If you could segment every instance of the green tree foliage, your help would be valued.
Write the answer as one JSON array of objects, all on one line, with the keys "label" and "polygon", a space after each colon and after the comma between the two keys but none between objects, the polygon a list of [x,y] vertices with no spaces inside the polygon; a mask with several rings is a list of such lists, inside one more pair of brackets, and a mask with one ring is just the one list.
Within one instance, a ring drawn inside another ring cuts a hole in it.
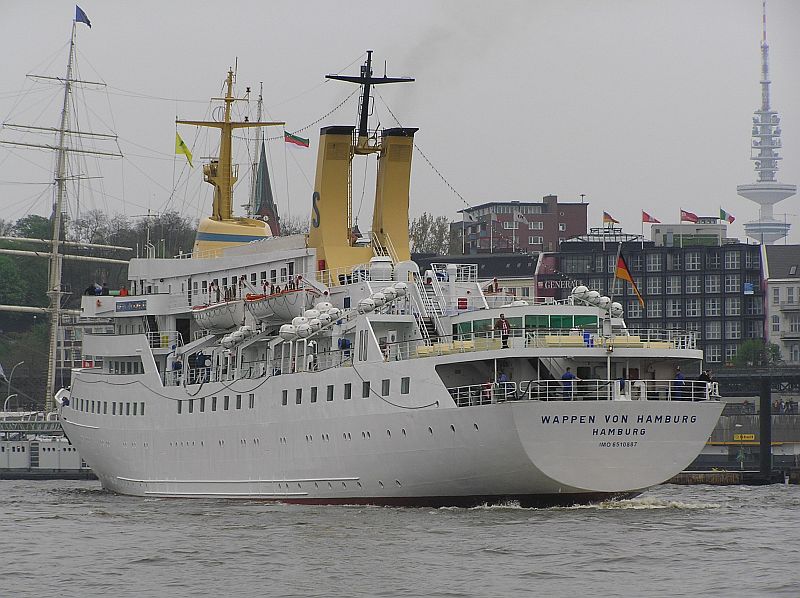
[{"label": "green tree foliage", "polygon": [[447,254],[450,243],[450,224],[447,216],[440,216],[436,217],[426,212],[411,221],[409,229],[411,251],[415,253],[430,253],[440,255]]},{"label": "green tree foliage", "polygon": [[758,339],[751,339],[743,342],[733,360],[733,364],[738,367],[761,366],[766,366],[778,364],[781,360],[780,352],[780,348],[776,345],[772,343],[766,343],[762,340]]},{"label": "green tree foliage", "polygon": [[28,215],[18,220],[14,226],[14,236],[41,239],[52,239],[50,219],[42,216],[34,215]]}]

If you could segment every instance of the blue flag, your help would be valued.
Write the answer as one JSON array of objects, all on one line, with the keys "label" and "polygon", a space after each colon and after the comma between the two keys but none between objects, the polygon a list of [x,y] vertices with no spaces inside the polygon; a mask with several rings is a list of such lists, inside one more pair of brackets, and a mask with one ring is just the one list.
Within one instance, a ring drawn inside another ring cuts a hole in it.
[{"label": "blue flag", "polygon": [[91,23],[88,17],[84,11],[80,7],[76,5],[76,12],[75,21],[85,23],[91,29]]}]

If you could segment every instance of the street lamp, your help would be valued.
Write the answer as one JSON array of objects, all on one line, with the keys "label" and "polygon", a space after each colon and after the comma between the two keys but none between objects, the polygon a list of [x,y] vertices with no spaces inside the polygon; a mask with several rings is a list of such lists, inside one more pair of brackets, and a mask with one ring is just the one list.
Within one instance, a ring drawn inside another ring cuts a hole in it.
[{"label": "street lamp", "polygon": [[15,392],[14,394],[8,395],[4,401],[3,410],[4,413],[7,412],[7,406],[9,401],[13,398],[18,396]]},{"label": "street lamp", "polygon": [[10,394],[11,386],[11,383],[15,369],[20,365],[24,364],[24,361],[21,361],[16,364],[13,367],[9,376],[7,380],[7,398]]}]

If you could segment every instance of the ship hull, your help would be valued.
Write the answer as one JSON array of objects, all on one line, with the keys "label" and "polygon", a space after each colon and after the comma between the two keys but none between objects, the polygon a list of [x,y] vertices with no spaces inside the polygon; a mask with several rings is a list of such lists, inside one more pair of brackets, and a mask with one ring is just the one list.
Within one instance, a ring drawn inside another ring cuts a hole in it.
[{"label": "ship hull", "polygon": [[[278,377],[253,392],[241,382],[230,388],[231,410],[221,408],[225,386],[220,386],[219,411],[177,414],[165,391],[172,391],[177,400],[184,389],[160,389],[147,400],[147,416],[112,416],[61,409],[64,429],[108,491],[141,496],[199,498],[241,498],[312,504],[447,505],[461,506],[517,501],[524,505],[575,504],[635,495],[680,473],[700,453],[723,408],[719,402],[639,401],[515,401],[470,407],[455,407],[445,392],[441,400],[430,402],[431,395],[406,397],[406,404],[358,398],[342,401],[282,405],[280,386],[289,386],[292,393],[300,380],[297,375]],[[77,381],[72,397],[94,397],[95,401],[141,401],[143,394],[136,386],[82,385]],[[242,409],[234,409],[233,396],[242,396]]]}]

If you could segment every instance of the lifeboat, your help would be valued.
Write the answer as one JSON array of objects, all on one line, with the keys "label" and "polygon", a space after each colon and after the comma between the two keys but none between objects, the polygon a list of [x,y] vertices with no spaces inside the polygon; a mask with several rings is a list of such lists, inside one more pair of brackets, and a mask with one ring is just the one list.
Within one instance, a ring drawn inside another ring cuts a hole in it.
[{"label": "lifeboat", "polygon": [[245,303],[248,311],[259,321],[277,323],[291,321],[294,317],[302,316],[305,310],[309,308],[320,295],[316,290],[308,288],[284,290],[270,294],[246,294]]},{"label": "lifeboat", "polygon": [[237,299],[204,305],[193,306],[192,313],[197,325],[203,329],[213,331],[223,331],[238,327],[243,324],[245,312],[245,301],[241,299]]}]

